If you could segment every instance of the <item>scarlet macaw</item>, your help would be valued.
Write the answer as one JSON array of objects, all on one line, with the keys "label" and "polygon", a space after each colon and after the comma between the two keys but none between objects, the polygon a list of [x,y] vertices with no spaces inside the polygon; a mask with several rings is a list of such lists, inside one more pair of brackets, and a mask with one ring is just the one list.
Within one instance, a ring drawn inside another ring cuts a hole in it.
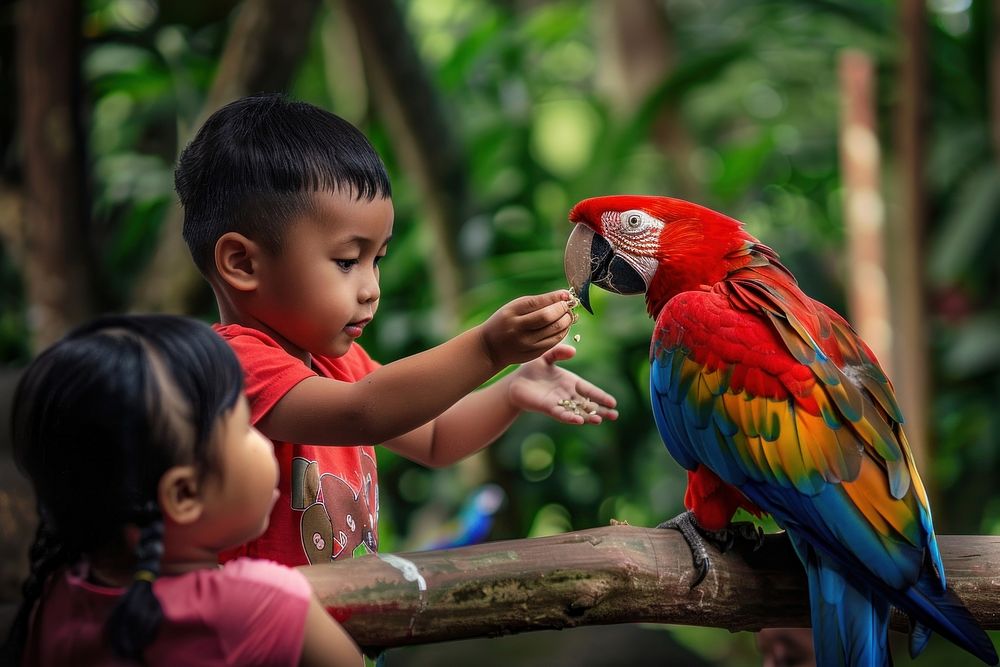
[{"label": "scarlet macaw", "polygon": [[749,234],[739,221],[698,205],[662,196],[607,196],[581,200],[569,214],[575,226],[566,246],[566,275],[584,307],[591,312],[588,289],[591,284],[622,294],[645,294],[648,313],[656,320],[651,346],[651,398],[655,422],[670,454],[688,471],[687,512],[661,525],[680,529],[691,546],[701,581],[709,561],[698,534],[727,530],[738,507],[755,514],[768,513],[785,529],[807,573],[817,665],[891,665],[887,641],[890,604],[911,617],[910,654],[916,656],[926,645],[932,628],[989,664],[998,664],[993,643],[946,584],[927,497],[901,426],[903,420],[891,386],[870,349],[838,313],[804,294],[774,251]]}]

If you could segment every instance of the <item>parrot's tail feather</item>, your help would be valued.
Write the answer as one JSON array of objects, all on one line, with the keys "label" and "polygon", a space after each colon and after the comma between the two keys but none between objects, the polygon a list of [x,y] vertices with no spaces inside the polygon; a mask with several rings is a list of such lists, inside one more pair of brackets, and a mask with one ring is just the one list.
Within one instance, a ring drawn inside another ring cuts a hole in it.
[{"label": "parrot's tail feather", "polygon": [[[842,546],[835,542],[820,542],[824,548],[822,552],[792,530],[787,530],[796,552],[806,568],[809,583],[812,618],[818,660],[820,660],[820,649],[816,626],[824,620],[816,615],[824,610],[823,601],[813,602],[817,594],[826,595],[826,600],[835,602],[836,587],[830,583],[842,578],[842,584],[876,600],[884,600],[910,617],[914,625],[909,648],[912,656],[923,650],[933,630],[986,663],[992,665],[998,665],[998,656],[990,638],[953,591],[943,586],[934,568],[926,566],[916,583],[903,590],[892,588],[862,568],[840,565],[840,563],[851,563]],[[819,585],[825,582],[825,589]],[[859,602],[858,609],[864,608]]]},{"label": "parrot's tail feather", "polygon": [[869,589],[863,591],[856,588],[842,577],[837,567],[812,551],[806,566],[809,589],[815,653],[817,667],[829,667],[847,665],[858,667],[890,667],[892,663],[888,645],[889,604]]},{"label": "parrot's tail feather", "polygon": [[922,623],[915,622],[909,636],[909,653],[911,658],[915,658],[923,651],[927,644],[932,633],[931,629]]},{"label": "parrot's tail feather", "polygon": [[[923,632],[929,637],[928,625],[951,641],[960,646],[987,664],[998,665],[998,656],[990,638],[982,629],[955,593],[949,589],[942,590],[939,583],[933,576],[925,575],[914,586],[907,590],[899,606],[906,612],[918,618],[914,633],[918,635],[923,625]],[[915,655],[914,650],[918,653],[926,643],[926,638],[918,639],[911,637],[910,648],[911,655]]]}]

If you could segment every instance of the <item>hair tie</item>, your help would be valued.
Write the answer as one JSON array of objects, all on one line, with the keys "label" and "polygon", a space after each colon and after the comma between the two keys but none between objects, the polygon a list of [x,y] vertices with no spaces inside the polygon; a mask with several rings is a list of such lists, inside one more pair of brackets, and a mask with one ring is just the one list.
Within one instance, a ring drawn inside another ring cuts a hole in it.
[{"label": "hair tie", "polygon": [[156,573],[145,569],[135,571],[133,578],[134,581],[145,581],[151,584],[155,581],[157,577]]}]

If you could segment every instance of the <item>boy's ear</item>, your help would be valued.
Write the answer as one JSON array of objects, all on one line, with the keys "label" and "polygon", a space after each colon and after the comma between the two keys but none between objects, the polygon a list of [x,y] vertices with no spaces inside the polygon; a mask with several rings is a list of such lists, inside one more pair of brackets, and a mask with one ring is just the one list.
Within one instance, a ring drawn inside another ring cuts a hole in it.
[{"label": "boy's ear", "polygon": [[200,491],[198,472],[193,466],[176,466],[167,470],[161,478],[158,487],[158,498],[161,511],[165,518],[169,518],[174,523],[183,525],[192,523],[202,516],[204,506]]},{"label": "boy's ear", "polygon": [[242,291],[252,291],[258,287],[258,277],[256,271],[262,250],[258,244],[238,232],[227,232],[216,241],[214,257],[216,269],[220,277],[235,290]]}]

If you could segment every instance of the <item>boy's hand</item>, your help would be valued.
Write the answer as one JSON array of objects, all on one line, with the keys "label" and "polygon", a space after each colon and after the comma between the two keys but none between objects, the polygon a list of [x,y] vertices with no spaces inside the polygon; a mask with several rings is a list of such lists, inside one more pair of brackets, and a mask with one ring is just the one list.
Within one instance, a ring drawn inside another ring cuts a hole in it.
[{"label": "boy's hand", "polygon": [[572,358],[577,351],[566,343],[554,347],[538,359],[524,364],[511,375],[508,395],[513,405],[520,409],[546,414],[561,422],[573,424],[599,424],[605,419],[616,420],[618,415],[615,398],[611,395],[573,373],[557,366],[556,362]]},{"label": "boy's hand", "polygon": [[558,290],[544,294],[520,297],[503,306],[481,326],[483,342],[490,359],[500,367],[532,360],[549,350],[565,337],[572,322],[569,291]]}]

